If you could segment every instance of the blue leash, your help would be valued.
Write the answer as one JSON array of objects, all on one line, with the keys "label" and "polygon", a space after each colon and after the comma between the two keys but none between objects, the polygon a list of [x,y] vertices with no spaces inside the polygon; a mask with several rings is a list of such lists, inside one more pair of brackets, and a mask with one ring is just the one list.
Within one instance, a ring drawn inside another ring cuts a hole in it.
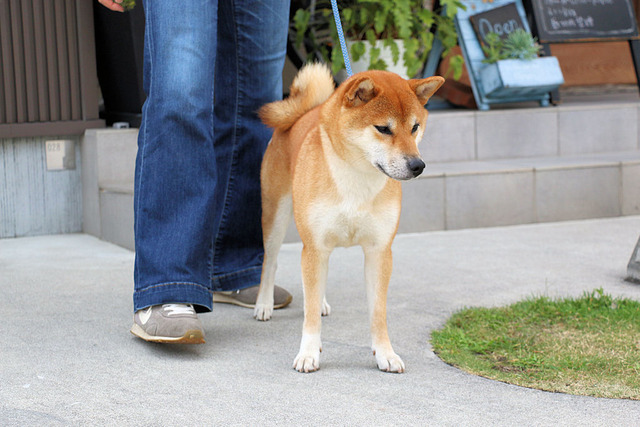
[{"label": "blue leash", "polygon": [[351,67],[350,60],[345,40],[338,9],[337,0],[331,0],[332,7],[334,18],[336,24],[337,32],[343,56],[345,68],[347,73],[348,78],[353,75]]}]

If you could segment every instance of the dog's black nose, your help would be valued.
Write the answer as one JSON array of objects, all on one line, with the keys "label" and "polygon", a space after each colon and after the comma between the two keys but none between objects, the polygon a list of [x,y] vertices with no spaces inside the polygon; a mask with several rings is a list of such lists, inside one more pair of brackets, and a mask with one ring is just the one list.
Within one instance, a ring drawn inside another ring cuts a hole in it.
[{"label": "dog's black nose", "polygon": [[416,177],[420,175],[423,171],[426,165],[425,164],[420,158],[411,158],[408,162],[408,166],[411,171],[412,172],[414,177]]}]

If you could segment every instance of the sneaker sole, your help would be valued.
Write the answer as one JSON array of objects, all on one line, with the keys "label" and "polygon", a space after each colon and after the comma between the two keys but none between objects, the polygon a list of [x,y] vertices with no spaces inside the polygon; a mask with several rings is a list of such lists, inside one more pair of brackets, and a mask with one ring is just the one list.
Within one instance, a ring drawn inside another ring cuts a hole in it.
[{"label": "sneaker sole", "polygon": [[188,330],[182,337],[167,337],[150,335],[143,330],[139,325],[134,323],[130,331],[134,335],[148,342],[180,344],[201,344],[205,343],[204,335],[201,330]]},{"label": "sneaker sole", "polygon": [[[246,308],[251,308],[251,309],[255,308],[255,303],[251,304],[242,302],[232,297],[219,293],[213,293],[213,303],[223,303],[235,305]],[[282,303],[273,306],[274,309],[280,309],[285,307],[290,304],[292,300],[292,296],[290,296]]]}]

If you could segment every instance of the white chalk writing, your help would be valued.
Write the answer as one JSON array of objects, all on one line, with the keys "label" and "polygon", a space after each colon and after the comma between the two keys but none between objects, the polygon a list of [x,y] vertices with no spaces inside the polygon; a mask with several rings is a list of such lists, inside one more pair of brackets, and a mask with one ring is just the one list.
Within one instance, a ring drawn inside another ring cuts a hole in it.
[{"label": "white chalk writing", "polygon": [[633,19],[630,0],[534,0],[534,8],[538,8],[540,20],[538,24],[545,33],[552,35],[558,35],[563,34],[582,38],[607,36],[608,37],[637,34],[636,25]]},{"label": "white chalk writing", "polygon": [[559,5],[563,6],[570,5],[568,6],[575,5],[590,5],[597,6],[610,5],[614,4],[614,0],[544,0],[543,4],[549,6],[554,6]]},{"label": "white chalk writing", "polygon": [[488,19],[482,18],[478,21],[479,30],[484,40],[487,34],[493,32],[497,33],[501,37],[509,34],[515,30],[521,27],[515,19],[511,19],[505,22],[491,23]]}]

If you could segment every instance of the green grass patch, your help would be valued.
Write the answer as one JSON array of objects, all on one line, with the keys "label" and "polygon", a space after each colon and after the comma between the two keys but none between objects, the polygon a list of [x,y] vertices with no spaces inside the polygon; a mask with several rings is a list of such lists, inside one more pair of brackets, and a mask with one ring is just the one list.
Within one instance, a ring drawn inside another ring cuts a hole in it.
[{"label": "green grass patch", "polygon": [[640,400],[640,303],[629,299],[617,299],[605,294],[601,288],[582,297],[555,300],[545,297],[531,298],[503,308],[468,308],[454,314],[442,329],[431,332],[433,349],[443,361],[470,373],[516,385],[550,391],[589,396]]}]

